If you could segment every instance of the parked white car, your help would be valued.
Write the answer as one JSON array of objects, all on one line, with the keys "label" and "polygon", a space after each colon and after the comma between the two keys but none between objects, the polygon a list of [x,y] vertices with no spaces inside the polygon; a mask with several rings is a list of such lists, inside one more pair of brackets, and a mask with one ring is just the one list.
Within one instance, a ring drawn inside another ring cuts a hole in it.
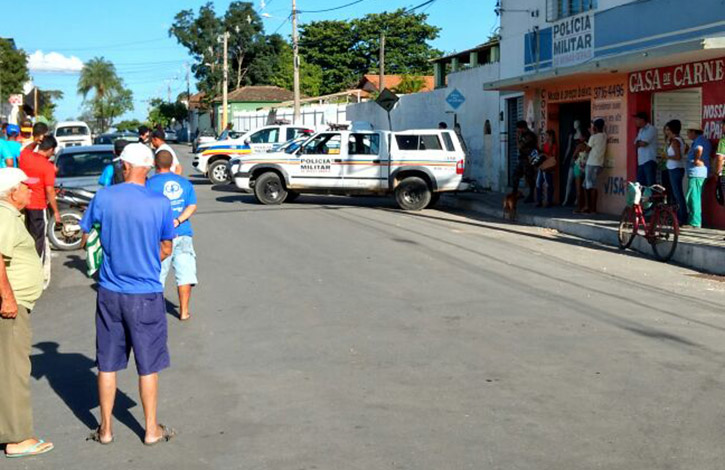
[{"label": "parked white car", "polygon": [[65,121],[57,124],[54,131],[54,136],[58,143],[58,149],[69,147],[82,146],[89,146],[93,145],[92,137],[90,128],[85,122],[79,121]]},{"label": "parked white car", "polygon": [[313,134],[314,130],[307,126],[283,125],[272,125],[249,131],[234,139],[213,142],[199,146],[193,160],[192,165],[196,170],[208,176],[209,180],[215,184],[222,184],[231,181],[228,169],[228,162],[234,157],[256,153],[263,153],[273,149],[288,141],[305,134]]},{"label": "parked white car", "polygon": [[405,210],[420,210],[435,204],[442,192],[467,190],[469,186],[463,178],[466,152],[456,133],[448,130],[427,129],[398,132],[380,131],[328,131],[317,133],[290,152],[277,152],[241,156],[235,159],[233,178],[235,185],[243,191],[253,193],[258,202],[269,205],[279,204],[294,199],[301,193],[358,194],[393,194],[399,207]]}]

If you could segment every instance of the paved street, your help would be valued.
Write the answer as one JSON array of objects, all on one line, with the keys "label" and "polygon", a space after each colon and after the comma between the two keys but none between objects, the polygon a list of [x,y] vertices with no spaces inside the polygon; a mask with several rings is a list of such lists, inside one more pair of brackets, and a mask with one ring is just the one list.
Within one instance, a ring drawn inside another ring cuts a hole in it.
[{"label": "paved street", "polygon": [[[160,420],[180,431],[177,440],[152,448],[143,447],[140,436],[143,417],[133,367],[120,375],[115,444],[108,447],[84,441],[98,417],[94,366],[94,290],[85,275],[82,253],[60,254],[53,262],[53,284],[34,311],[33,393],[37,433],[55,442],[53,453],[19,462],[4,461],[3,468],[53,469],[216,468],[300,470],[465,469],[720,469],[725,455],[725,360],[725,282],[699,277],[694,272],[538,228],[517,226],[490,219],[472,219],[433,210],[412,214],[400,213],[389,199],[303,196],[294,204],[266,208],[230,188],[213,187],[194,176],[201,209],[193,220],[201,283],[192,298],[192,322],[182,323],[168,317],[173,367],[161,375]],[[169,284],[166,297],[175,305],[177,297]],[[191,170],[189,155],[181,160]]]}]

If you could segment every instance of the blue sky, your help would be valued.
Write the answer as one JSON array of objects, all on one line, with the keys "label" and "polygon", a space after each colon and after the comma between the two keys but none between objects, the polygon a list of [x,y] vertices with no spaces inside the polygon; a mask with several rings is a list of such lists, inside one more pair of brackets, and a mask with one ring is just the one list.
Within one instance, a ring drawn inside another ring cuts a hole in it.
[{"label": "blue sky", "polygon": [[[134,94],[135,110],[124,117],[146,118],[148,100],[155,97],[166,97],[170,86],[172,98],[186,89],[185,64],[190,62],[190,56],[167,33],[175,14],[182,9],[197,9],[205,2],[184,0],[110,2],[94,0],[75,0],[68,2],[53,0],[35,0],[32,7],[37,13],[34,27],[29,28],[26,21],[3,21],[0,36],[14,38],[17,45],[31,55],[36,53],[32,62],[38,69],[31,71],[37,86],[46,89],[59,89],[66,94],[56,110],[56,119],[62,119],[79,116],[83,98],[76,94],[77,72],[60,72],[47,70],[77,70],[81,63],[97,56],[102,56],[114,62],[120,75]],[[440,36],[432,45],[447,52],[465,49],[485,41],[497,23],[493,10],[496,0],[437,0],[431,4],[418,10],[429,14],[429,22],[442,28]],[[324,19],[347,19],[373,12],[389,11],[398,8],[419,5],[424,0],[364,0],[359,4],[332,12],[300,15],[300,23]],[[291,8],[291,0],[265,0],[265,8],[261,8],[261,0],[254,0],[257,9],[272,16],[265,20],[266,32],[271,33],[278,29],[280,34],[289,37],[291,30],[287,17]],[[351,0],[297,0],[297,10],[319,10],[346,4]],[[213,1],[217,12],[225,11],[230,1]],[[194,92],[193,76],[191,86]]]}]

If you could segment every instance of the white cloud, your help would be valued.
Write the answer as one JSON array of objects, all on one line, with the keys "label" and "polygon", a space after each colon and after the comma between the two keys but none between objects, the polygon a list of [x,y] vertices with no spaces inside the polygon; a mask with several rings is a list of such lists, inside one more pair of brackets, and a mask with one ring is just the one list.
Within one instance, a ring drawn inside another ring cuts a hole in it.
[{"label": "white cloud", "polygon": [[56,52],[50,52],[45,54],[39,49],[28,57],[28,67],[31,72],[45,72],[68,73],[79,73],[83,67],[83,63],[78,57],[72,56],[68,57]]}]

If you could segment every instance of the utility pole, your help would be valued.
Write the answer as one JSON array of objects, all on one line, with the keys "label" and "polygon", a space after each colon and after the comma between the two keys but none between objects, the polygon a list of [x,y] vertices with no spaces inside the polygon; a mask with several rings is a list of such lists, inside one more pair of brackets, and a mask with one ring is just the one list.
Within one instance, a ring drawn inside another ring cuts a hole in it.
[{"label": "utility pole", "polygon": [[170,80],[167,80],[167,102],[169,103],[173,102],[171,100],[171,93]]},{"label": "utility pole", "polygon": [[296,8],[296,0],[292,0],[292,28],[293,50],[293,67],[294,71],[293,75],[294,89],[294,116],[293,121],[296,125],[300,119],[300,73],[299,68],[300,64],[299,59],[299,46],[297,30],[297,16],[298,12]]},{"label": "utility pole", "polygon": [[34,88],[34,118],[35,116],[34,122],[38,122],[39,111],[38,108],[38,89],[36,85]]},{"label": "utility pole", "polygon": [[190,143],[192,139],[191,136],[191,110],[190,106],[191,102],[190,87],[190,70],[191,66],[187,62],[186,66],[187,66],[186,80],[187,88],[187,136]]},{"label": "utility pole", "polygon": [[385,88],[385,33],[382,33],[380,40],[380,56],[379,63],[380,67],[379,74],[379,91],[382,92]]},{"label": "utility pole", "polygon": [[225,31],[223,37],[223,104],[222,119],[220,125],[220,133],[222,133],[228,122],[228,45],[229,33]]}]

